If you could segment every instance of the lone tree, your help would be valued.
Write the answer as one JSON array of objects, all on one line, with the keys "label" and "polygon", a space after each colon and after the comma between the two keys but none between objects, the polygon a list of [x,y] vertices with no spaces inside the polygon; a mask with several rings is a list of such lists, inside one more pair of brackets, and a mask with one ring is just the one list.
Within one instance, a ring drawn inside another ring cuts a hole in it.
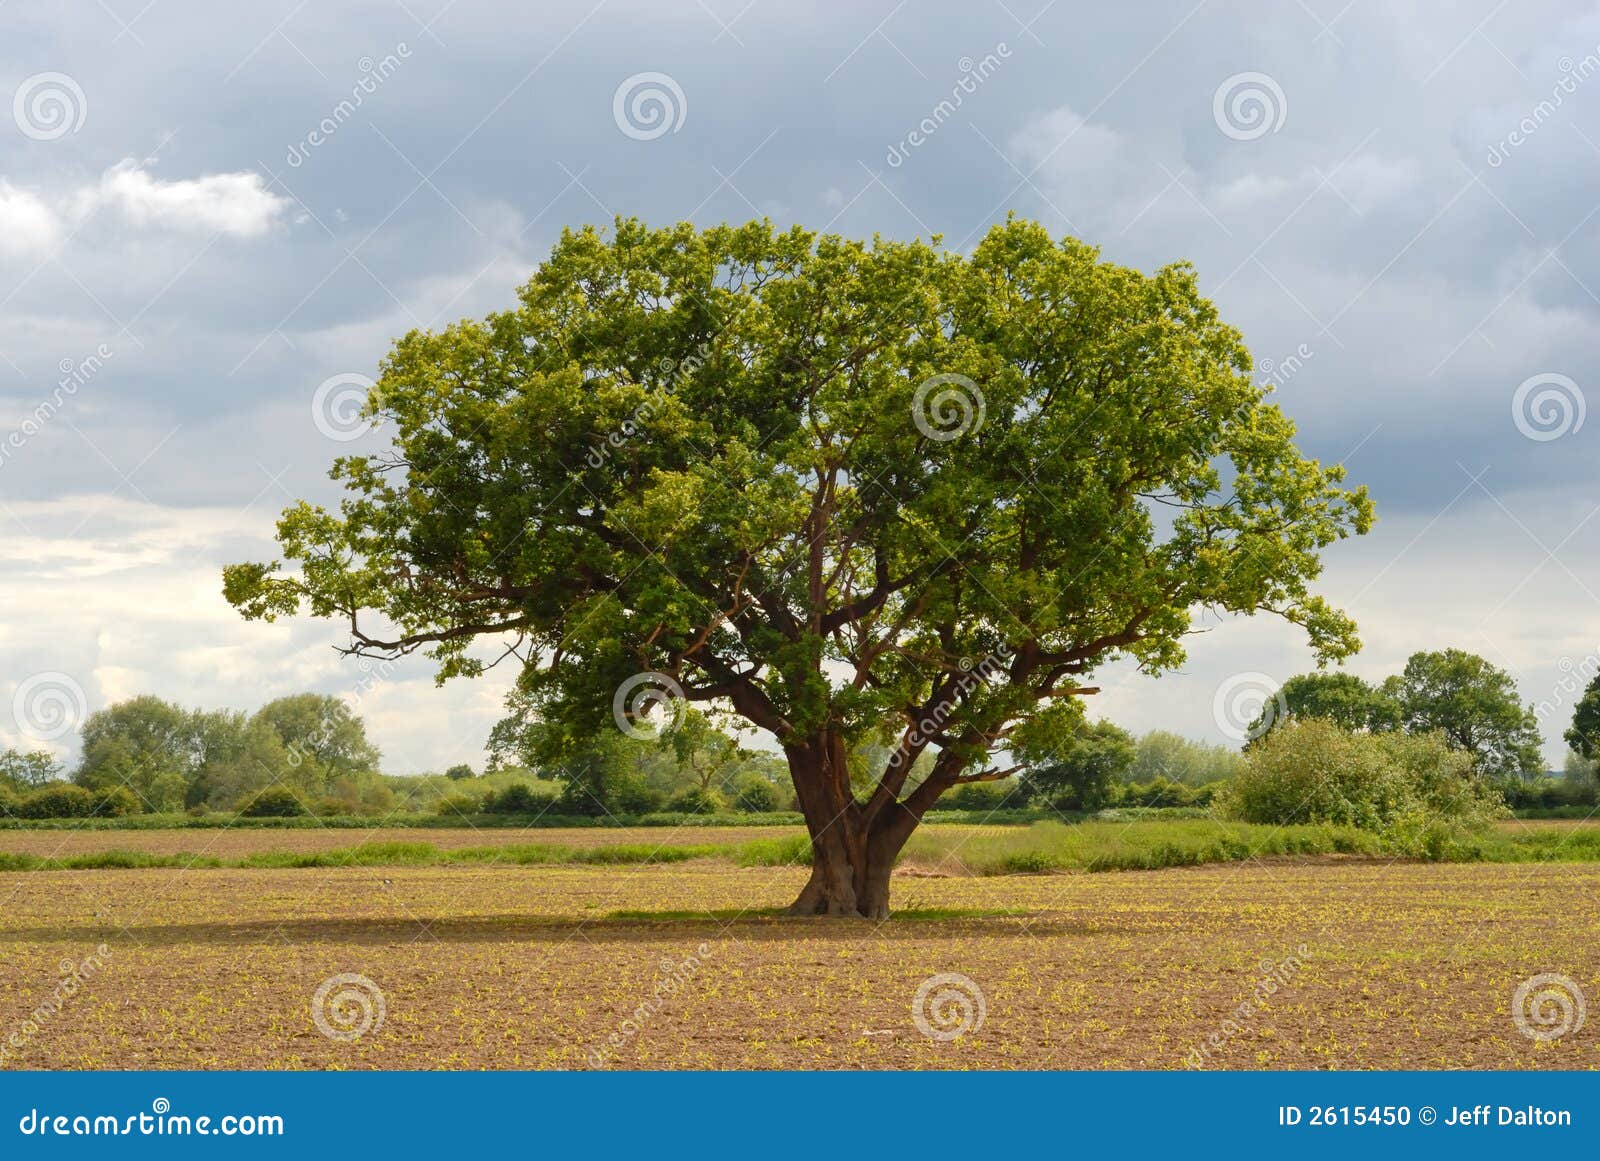
[{"label": "lone tree", "polygon": [[[390,452],[339,459],[331,473],[350,490],[337,515],[302,502],[284,513],[277,534],[293,573],[274,562],[226,569],[225,596],[252,619],[307,611],[347,622],[350,653],[386,658],[426,649],[444,678],[477,674],[499,657],[521,664],[516,697],[571,746],[662,701],[715,702],[770,733],[782,749],[812,838],[814,866],[795,913],[884,917],[893,860],[925,813],[951,786],[1002,778],[1074,736],[1095,667],[1122,656],[1157,674],[1183,660],[1182,640],[1199,612],[1276,613],[1303,627],[1320,658],[1339,658],[1358,648],[1353,622],[1310,592],[1324,547],[1372,523],[1369,498],[1293,446],[1293,427],[1250,376],[1250,355],[1181,263],[1148,275],[1100,261],[1095,248],[1019,220],[995,227],[968,257],[925,242],[855,241],[768,224],[655,230],[621,219],[609,239],[594,228],[566,232],[509,312],[403,337],[384,361],[368,409],[394,433]],[[851,753],[887,739],[885,763],[863,791],[852,787]]]}]

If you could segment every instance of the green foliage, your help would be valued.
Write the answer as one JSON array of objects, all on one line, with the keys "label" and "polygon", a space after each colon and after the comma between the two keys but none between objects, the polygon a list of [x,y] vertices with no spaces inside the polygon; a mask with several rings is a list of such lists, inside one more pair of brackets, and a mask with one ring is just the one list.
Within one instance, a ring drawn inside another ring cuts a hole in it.
[{"label": "green foliage", "polygon": [[237,808],[240,814],[246,817],[259,818],[271,817],[276,818],[301,816],[309,813],[306,804],[296,792],[287,786],[270,786],[253,793],[241,801]]},{"label": "green foliage", "polygon": [[770,780],[755,773],[746,773],[739,776],[733,788],[732,805],[737,810],[750,813],[767,813],[781,809],[782,801],[779,790]]},{"label": "green foliage", "polygon": [[941,809],[949,811],[990,812],[1027,805],[1030,795],[1030,787],[1019,778],[1010,778],[999,781],[973,783],[959,786],[945,794],[940,800]]},{"label": "green foliage", "polygon": [[1544,771],[1538,726],[1534,712],[1519,701],[1515,683],[1510,675],[1479,656],[1457,649],[1413,654],[1402,673],[1385,681],[1383,689],[1399,703],[1403,727],[1412,732],[1441,731],[1452,745],[1473,754],[1479,773],[1505,778]]},{"label": "green foliage", "polygon": [[1319,718],[1294,721],[1262,738],[1250,749],[1243,772],[1220,792],[1219,805],[1224,814],[1249,822],[1282,824],[1327,823],[1379,830],[1404,819],[1423,815],[1459,826],[1477,826],[1505,812],[1499,792],[1475,772],[1471,757],[1438,734],[1355,734]]},{"label": "green foliage", "polygon": [[123,785],[146,797],[153,784],[165,776],[176,775],[188,785],[198,771],[197,735],[195,719],[180,707],[146,694],[105,708],[90,715],[81,727],[82,760],[73,780],[90,788]]},{"label": "green foliage", "polygon": [[116,787],[99,792],[66,783],[55,783],[35,790],[20,797],[15,812],[18,817],[30,819],[89,818],[96,814],[97,808],[108,803],[103,794],[114,792]]},{"label": "green foliage", "polygon": [[475,778],[476,774],[471,765],[463,763],[450,766],[445,772],[445,777],[453,781]]},{"label": "green foliage", "polygon": [[492,792],[482,800],[480,809],[485,813],[517,815],[537,815],[549,812],[556,800],[556,795],[537,790],[529,784],[520,782],[509,785],[497,792]]},{"label": "green foliage", "polygon": [[1112,803],[1115,798],[1113,790],[1132,768],[1137,753],[1133,736],[1107,719],[1091,724],[1082,724],[1057,750],[1053,761],[1028,772],[1028,782],[1036,795],[1050,802],[1055,809],[1066,811],[1094,811]]},{"label": "green foliage", "polygon": [[1590,683],[1575,706],[1571,725],[1564,735],[1564,739],[1576,753],[1591,761],[1600,760],[1600,675],[1597,675]]},{"label": "green foliage", "polygon": [[1227,747],[1195,741],[1169,731],[1150,731],[1138,739],[1134,761],[1126,776],[1130,781],[1144,783],[1160,780],[1198,786],[1231,778],[1237,774],[1242,765],[1242,759],[1238,752]]},{"label": "green foliage", "polygon": [[1499,786],[1508,807],[1517,813],[1555,811],[1568,807],[1593,807],[1600,803],[1600,788],[1591,777],[1565,777],[1561,779],[1544,778],[1501,782]]},{"label": "green foliage", "polygon": [[[1303,627],[1319,657],[1342,657],[1357,648],[1353,623],[1311,591],[1324,547],[1371,524],[1369,499],[1293,446],[1294,429],[1250,374],[1251,357],[1182,263],[1148,274],[1102,261],[1095,248],[1020,220],[996,227],[968,254],[921,242],[857,241],[770,226],[653,229],[621,219],[609,239],[593,228],[566,232],[508,312],[402,338],[384,361],[370,407],[396,435],[392,451],[335,463],[349,496],[337,513],[303,503],[284,512],[277,535],[292,572],[275,563],[229,566],[223,592],[246,617],[270,619],[303,610],[351,625],[356,647],[379,657],[427,647],[444,678],[481,672],[473,637],[515,632],[532,660],[518,678],[517,726],[537,720],[555,752],[575,753],[611,724],[613,694],[636,673],[667,673],[693,703],[728,700],[745,719],[798,746],[794,777],[840,798],[841,826],[855,824],[850,791],[815,755],[846,753],[937,708],[936,729],[909,733],[876,787],[891,800],[929,745],[942,757],[914,789],[923,808],[1006,740],[1014,724],[1042,716],[1102,661],[1126,655],[1154,674],[1180,664],[1195,609],[1276,612]],[[984,421],[948,439],[928,433],[948,407],[933,381],[982,398]],[[1007,657],[991,679],[963,685],[977,658]],[[598,806],[611,794],[603,778],[583,784]]]},{"label": "green foliage", "polygon": [[114,818],[140,813],[145,809],[140,801],[131,791],[124,787],[111,787],[95,792],[91,816]]},{"label": "green foliage", "polygon": [[[1291,677],[1280,690],[1287,717],[1291,719],[1316,718],[1329,721],[1345,730],[1377,732],[1399,728],[1402,718],[1402,707],[1392,692],[1373,686],[1355,674],[1338,671],[1320,671]],[[1249,732],[1253,738],[1281,724],[1277,701],[1269,701]]]},{"label": "green foliage", "polygon": [[13,789],[28,789],[60,780],[64,768],[50,751],[40,750],[25,752],[7,748],[0,756],[0,787],[8,786]]},{"label": "green foliage", "polygon": [[289,763],[298,773],[297,784],[310,789],[319,789],[339,777],[376,770],[381,753],[367,740],[364,724],[347,702],[337,697],[313,693],[303,693],[279,698],[262,706],[251,718],[251,725],[270,729],[284,748]]},{"label": "green foliage", "polygon": [[687,788],[670,797],[665,804],[665,810],[670,813],[697,815],[705,815],[717,813],[723,808],[724,804],[717,792],[696,787]]},{"label": "green foliage", "polygon": [[386,796],[371,780],[379,752],[366,741],[363,723],[341,699],[310,693],[277,699],[250,716],[235,710],[188,710],[148,694],[115,704],[90,715],[82,729],[83,758],[73,780],[89,788],[125,786],[137,796],[146,810],[166,813],[201,804],[224,809],[275,782],[293,787],[305,797],[327,796],[353,812],[383,810]]},{"label": "green foliage", "polygon": [[1265,827],[1205,820],[1184,821],[1090,822],[1067,824],[1049,821],[998,832],[955,838],[930,827],[913,838],[905,857],[919,865],[985,875],[1079,871],[1149,870],[1277,855],[1310,855],[1334,853],[1379,853],[1384,849],[1381,837],[1348,827],[1298,825]]},{"label": "green foliage", "polygon": [[[1402,729],[1415,735],[1439,731],[1452,746],[1471,753],[1479,773],[1506,781],[1543,772],[1538,721],[1532,710],[1520,704],[1514,679],[1481,657],[1458,649],[1413,653],[1401,674],[1389,677],[1377,688],[1351,674],[1319,672],[1291,677],[1281,688],[1289,720],[1323,719],[1347,730],[1381,732]],[[1255,727],[1263,731],[1277,726],[1275,705],[1269,705]]]}]

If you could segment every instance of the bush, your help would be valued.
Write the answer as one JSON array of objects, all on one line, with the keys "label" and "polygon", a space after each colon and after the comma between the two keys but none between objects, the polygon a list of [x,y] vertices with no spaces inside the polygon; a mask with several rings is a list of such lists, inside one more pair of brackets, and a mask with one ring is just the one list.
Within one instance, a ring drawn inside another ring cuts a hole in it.
[{"label": "bush", "polygon": [[734,790],[733,805],[735,809],[747,813],[768,813],[780,809],[779,789],[766,779],[756,774],[746,774],[738,779]]},{"label": "bush", "polygon": [[936,806],[942,810],[990,811],[1006,808],[1025,806],[1028,797],[1027,790],[1016,779],[1008,779],[1003,781],[972,783],[955,787],[940,797]]},{"label": "bush", "polygon": [[18,797],[14,791],[6,784],[0,782],[0,816],[17,817],[20,805]]},{"label": "bush", "polygon": [[129,789],[120,786],[103,789],[94,793],[94,803],[91,814],[102,817],[119,817],[142,812],[143,807],[140,801]]},{"label": "bush", "polygon": [[[1198,794],[1196,790],[1181,783],[1158,777],[1147,783],[1131,783],[1125,786],[1116,804],[1129,807],[1182,807],[1196,805]],[[1209,791],[1205,797],[1208,802],[1210,797]]]},{"label": "bush", "polygon": [[663,793],[641,782],[631,782],[618,787],[612,796],[614,809],[619,813],[625,815],[641,815],[661,810],[668,797]]},{"label": "bush", "polygon": [[1527,781],[1512,780],[1501,783],[1501,787],[1507,806],[1516,811],[1541,811],[1580,806],[1593,806],[1597,803],[1596,785],[1568,778],[1559,780],[1546,777]]},{"label": "bush", "polygon": [[299,817],[309,813],[305,804],[293,790],[284,786],[269,786],[241,800],[238,806],[239,813],[245,817],[260,818]]},{"label": "bush", "polygon": [[1280,825],[1311,822],[1354,826],[1374,831],[1398,826],[1408,845],[1437,845],[1439,838],[1428,838],[1418,820],[1429,819],[1459,826],[1476,826],[1505,813],[1498,791],[1474,774],[1471,755],[1451,748],[1440,734],[1350,733],[1322,719],[1292,721],[1255,742],[1239,776],[1219,794],[1219,803],[1225,814],[1245,821]]},{"label": "bush", "polygon": [[462,815],[470,816],[482,812],[483,806],[481,797],[465,793],[457,793],[444,796],[434,804],[434,813],[446,817]]},{"label": "bush", "polygon": [[664,809],[669,813],[699,815],[714,814],[723,808],[719,797],[715,792],[697,787],[691,787],[679,792],[668,799]]},{"label": "bush", "polygon": [[46,786],[22,797],[17,811],[20,817],[32,819],[69,818],[87,818],[94,814],[97,801],[97,795],[87,788],[65,783],[59,783]]},{"label": "bush", "polygon": [[539,791],[526,783],[514,783],[490,794],[482,801],[481,810],[486,813],[517,815],[534,815],[544,813],[552,806],[554,799],[551,795]]}]

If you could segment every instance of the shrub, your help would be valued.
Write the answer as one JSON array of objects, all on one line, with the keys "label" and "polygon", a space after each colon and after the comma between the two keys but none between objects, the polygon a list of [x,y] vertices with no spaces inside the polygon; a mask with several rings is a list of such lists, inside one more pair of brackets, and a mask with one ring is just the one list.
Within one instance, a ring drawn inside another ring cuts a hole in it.
[{"label": "shrub", "polygon": [[1124,787],[1117,804],[1129,807],[1181,807],[1195,805],[1197,798],[1196,790],[1181,783],[1158,777],[1147,783],[1130,783]]},{"label": "shrub", "polygon": [[93,815],[96,804],[96,794],[84,787],[64,783],[56,783],[44,787],[22,797],[18,812],[20,817],[32,819],[68,818],[85,818]]},{"label": "shrub", "polygon": [[284,786],[269,786],[241,800],[238,806],[239,813],[245,817],[259,818],[278,817],[296,817],[308,814],[307,806],[294,791]]},{"label": "shrub", "polygon": [[102,817],[120,817],[141,812],[143,807],[139,799],[127,787],[109,787],[93,793],[94,803],[91,814]]},{"label": "shrub", "polygon": [[480,797],[467,793],[455,793],[441,797],[434,805],[434,812],[440,816],[451,817],[462,815],[472,815],[482,812],[483,803]]},{"label": "shrub", "polygon": [[697,787],[690,787],[671,796],[667,801],[665,808],[667,812],[680,814],[701,815],[717,813],[722,807],[721,799],[715,792]]},{"label": "shrub", "polygon": [[768,813],[780,809],[779,790],[771,782],[757,774],[747,774],[739,778],[735,786],[733,805],[737,810],[748,813]]},{"label": "shrub", "polygon": [[630,782],[619,787],[613,794],[613,807],[618,813],[626,815],[639,815],[651,813],[661,809],[666,801],[666,794],[641,782]]},{"label": "shrub", "polygon": [[20,804],[17,794],[7,785],[0,782],[0,816],[14,817],[18,816]]},{"label": "shrub", "polygon": [[548,793],[542,793],[526,783],[514,783],[487,796],[482,802],[481,810],[487,813],[518,815],[532,815],[542,813],[549,809],[554,800]]},{"label": "shrub", "polygon": [[1440,734],[1353,734],[1321,719],[1290,722],[1255,742],[1238,777],[1219,794],[1219,803],[1226,814],[1250,822],[1284,824],[1319,822],[1381,830],[1396,824],[1412,836],[1407,843],[1425,842],[1415,820],[1424,817],[1456,825],[1478,825],[1505,812],[1497,791],[1473,773],[1471,755],[1451,748]]},{"label": "shrub", "polygon": [[1002,781],[973,783],[955,787],[940,797],[937,806],[944,810],[991,811],[1004,808],[1025,806],[1028,795],[1027,790],[1015,778]]}]

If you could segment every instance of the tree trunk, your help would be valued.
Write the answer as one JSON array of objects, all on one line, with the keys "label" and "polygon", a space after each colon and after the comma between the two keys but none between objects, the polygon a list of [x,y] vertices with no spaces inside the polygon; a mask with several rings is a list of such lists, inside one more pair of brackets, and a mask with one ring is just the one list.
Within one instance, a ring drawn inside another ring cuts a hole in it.
[{"label": "tree trunk", "polygon": [[811,877],[790,910],[791,915],[884,919],[889,915],[890,880],[896,858],[915,827],[919,817],[894,804],[869,822],[851,792],[848,771],[840,766],[845,757],[842,744],[829,740],[789,751],[791,771],[811,839],[813,856]]}]

